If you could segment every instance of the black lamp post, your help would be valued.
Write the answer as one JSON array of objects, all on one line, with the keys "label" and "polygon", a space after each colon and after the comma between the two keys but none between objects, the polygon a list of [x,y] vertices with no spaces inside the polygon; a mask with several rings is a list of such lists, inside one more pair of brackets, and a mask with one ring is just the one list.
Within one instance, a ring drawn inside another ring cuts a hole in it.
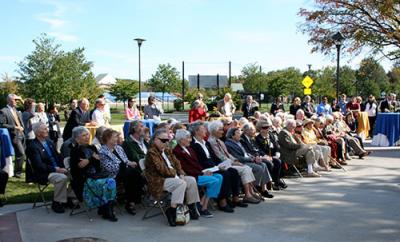
[{"label": "black lamp post", "polygon": [[344,39],[344,38],[340,32],[338,32],[332,36],[332,38],[336,47],[337,51],[337,62],[336,79],[336,100],[339,100],[339,81],[340,69],[339,71],[340,65],[340,51],[342,43]]},{"label": "black lamp post", "polygon": [[133,40],[137,41],[138,45],[138,49],[139,49],[138,53],[139,61],[139,110],[141,110],[141,51],[140,51],[142,43],[146,40],[141,38],[137,38]]}]

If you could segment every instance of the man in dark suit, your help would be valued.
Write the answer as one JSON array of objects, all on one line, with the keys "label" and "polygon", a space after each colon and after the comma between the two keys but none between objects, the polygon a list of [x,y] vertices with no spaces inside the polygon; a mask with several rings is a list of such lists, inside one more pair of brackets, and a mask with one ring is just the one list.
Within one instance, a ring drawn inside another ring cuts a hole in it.
[{"label": "man in dark suit", "polygon": [[261,192],[262,196],[269,198],[273,198],[273,195],[268,193],[267,184],[271,182],[272,180],[266,164],[262,162],[262,159],[258,156],[254,156],[246,152],[246,151],[240,142],[242,131],[238,128],[230,128],[227,133],[226,138],[225,144],[228,150],[228,152],[241,162],[252,168],[253,173],[256,179],[255,184],[257,189]]},{"label": "man in dark suit", "polygon": [[394,112],[395,110],[395,105],[393,105],[394,103],[392,102],[396,100],[393,100],[393,94],[388,94],[385,100],[382,101],[379,106],[380,112]]},{"label": "man in dark suit", "polygon": [[20,178],[21,176],[23,163],[25,155],[24,140],[24,127],[22,119],[20,112],[16,110],[16,101],[21,99],[20,97],[14,94],[9,94],[7,97],[7,106],[0,110],[0,127],[8,129],[10,136],[15,152],[15,165],[14,169],[15,177]]},{"label": "man in dark suit", "polygon": [[243,103],[241,109],[243,113],[243,117],[248,118],[250,116],[254,116],[254,113],[259,110],[258,106],[259,106],[257,102],[252,99],[254,98],[250,95],[249,94],[246,98],[246,102]]},{"label": "man in dark suit", "polygon": [[274,183],[273,190],[280,190],[279,185],[283,188],[285,187],[284,183],[280,181],[281,175],[281,170],[282,166],[281,164],[281,160],[278,159],[268,155],[258,148],[255,139],[256,130],[255,129],[254,124],[250,123],[243,126],[243,133],[241,137],[240,142],[246,151],[253,156],[260,156],[262,162],[266,164],[271,175]]},{"label": "man in dark suit", "polygon": [[26,174],[32,174],[32,180],[40,184],[46,184],[48,181],[54,185],[54,196],[52,206],[53,211],[57,213],[65,213],[64,206],[67,202],[67,186],[69,179],[67,175],[67,170],[62,165],[61,158],[57,152],[53,142],[48,138],[49,134],[49,131],[45,123],[35,123],[32,127],[36,137],[32,142],[29,142],[27,149],[27,156],[32,166],[27,166],[27,170],[31,169],[34,170]]},{"label": "man in dark suit", "polygon": [[90,122],[90,116],[88,111],[89,109],[89,101],[84,98],[78,102],[78,108],[72,111],[64,129],[63,134],[63,140],[65,141],[71,137],[72,135],[72,129],[78,126],[85,126],[85,124]]}]

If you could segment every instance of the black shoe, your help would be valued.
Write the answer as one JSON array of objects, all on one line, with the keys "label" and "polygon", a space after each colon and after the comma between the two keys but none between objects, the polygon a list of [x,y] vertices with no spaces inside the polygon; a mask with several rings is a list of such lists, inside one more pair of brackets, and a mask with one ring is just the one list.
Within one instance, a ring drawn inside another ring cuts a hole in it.
[{"label": "black shoe", "polygon": [[282,189],[286,189],[288,187],[286,183],[282,181],[279,181],[278,186]]},{"label": "black shoe", "polygon": [[51,206],[52,210],[56,213],[64,213],[65,211],[64,207],[61,203],[54,201],[53,202]]},{"label": "black shoe", "polygon": [[136,215],[136,210],[135,206],[128,203],[125,205],[125,207],[126,211],[130,214],[132,215]]},{"label": "black shoe", "polygon": [[100,206],[97,211],[98,216],[99,215],[103,215],[105,211],[105,207],[104,206]]},{"label": "black shoe", "polygon": [[234,211],[235,210],[228,205],[227,205],[223,207],[219,207],[219,210],[227,213],[233,213]]},{"label": "black shoe", "polygon": [[237,201],[239,202],[233,202],[234,206],[241,207],[246,208],[244,207],[249,207],[247,206],[249,205],[241,201]]},{"label": "black shoe", "polygon": [[281,190],[280,186],[275,184],[273,184],[272,187],[273,190],[277,191]]},{"label": "black shoe", "polygon": [[115,216],[113,211],[113,207],[112,202],[109,202],[108,204],[104,206],[104,212],[102,216],[103,219],[106,219],[112,222],[117,222],[118,220]]},{"label": "black shoe", "polygon": [[267,191],[263,191],[262,193],[261,191],[261,195],[264,197],[269,198],[273,198],[274,196]]},{"label": "black shoe", "polygon": [[166,212],[167,219],[170,226],[175,227],[176,225],[176,208],[173,208],[171,207],[167,209]]},{"label": "black shoe", "polygon": [[194,220],[198,220],[200,216],[195,204],[195,203],[191,204],[188,205],[189,209],[190,219]]},{"label": "black shoe", "polygon": [[260,202],[261,201],[253,197],[249,197],[251,198],[244,198],[243,201],[245,203],[255,204],[259,204]]},{"label": "black shoe", "polygon": [[23,176],[19,173],[15,174],[14,175],[13,177],[14,177],[18,179],[19,179]]},{"label": "black shoe", "polygon": [[74,199],[70,198],[68,198],[67,203],[63,203],[64,208],[69,209],[80,209],[80,206],[78,201],[74,201]]}]

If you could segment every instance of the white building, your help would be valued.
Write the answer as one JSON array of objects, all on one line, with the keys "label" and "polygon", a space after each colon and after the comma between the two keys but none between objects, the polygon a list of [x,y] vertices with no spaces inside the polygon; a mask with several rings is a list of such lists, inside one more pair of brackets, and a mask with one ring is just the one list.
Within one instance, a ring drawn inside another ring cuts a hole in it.
[{"label": "white building", "polygon": [[114,77],[107,73],[102,73],[104,74],[99,74],[96,78],[96,83],[102,87],[110,87],[112,85],[116,84],[117,80]]}]

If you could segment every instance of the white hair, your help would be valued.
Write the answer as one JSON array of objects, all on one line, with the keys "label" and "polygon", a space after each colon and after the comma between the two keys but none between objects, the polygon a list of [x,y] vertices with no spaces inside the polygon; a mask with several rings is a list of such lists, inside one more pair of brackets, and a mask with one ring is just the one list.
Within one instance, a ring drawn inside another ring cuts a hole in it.
[{"label": "white hair", "polygon": [[72,138],[75,140],[81,135],[84,133],[89,133],[89,131],[86,127],[82,126],[78,126],[72,129]]},{"label": "white hair", "polygon": [[175,138],[177,142],[181,142],[179,141],[182,140],[182,139],[187,138],[191,136],[190,132],[184,129],[179,129],[176,131]]},{"label": "white hair", "polygon": [[207,126],[208,130],[210,134],[213,134],[214,131],[218,130],[218,129],[223,127],[223,123],[219,120],[217,120],[210,122]]},{"label": "white hair", "polygon": [[244,125],[250,122],[249,121],[247,118],[243,117],[242,116],[239,120],[239,123],[243,125]]},{"label": "white hair", "polygon": [[287,121],[286,119],[285,126],[287,129],[296,127],[296,121],[293,119],[288,119]]},{"label": "white hair", "polygon": [[273,117],[275,118],[271,118],[273,119],[271,120],[274,125],[277,124],[281,124],[282,122],[282,118],[278,117]]},{"label": "white hair", "polygon": [[328,121],[326,120],[333,121],[334,120],[333,116],[328,114],[328,115],[325,116],[325,120]]},{"label": "white hair", "polygon": [[45,126],[47,129],[47,125],[46,124],[42,122],[40,122],[32,124],[32,130],[36,135],[37,133],[42,126]]}]

